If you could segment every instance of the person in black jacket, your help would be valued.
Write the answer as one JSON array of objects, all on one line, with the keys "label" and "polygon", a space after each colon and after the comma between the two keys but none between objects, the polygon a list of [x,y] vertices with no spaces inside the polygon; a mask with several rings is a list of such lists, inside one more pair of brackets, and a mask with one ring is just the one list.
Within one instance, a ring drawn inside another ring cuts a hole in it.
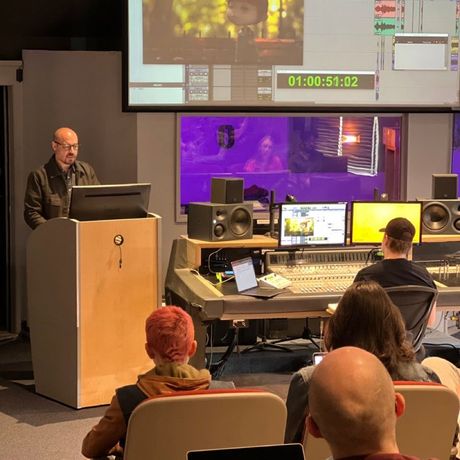
[{"label": "person in black jacket", "polygon": [[[398,217],[389,221],[384,230],[384,234],[382,244],[382,250],[384,259],[360,270],[355,277],[354,282],[363,281],[374,281],[380,284],[384,288],[406,285],[413,285],[424,286],[437,289],[431,276],[424,266],[409,260],[412,249],[412,242],[416,232],[413,224],[407,219],[403,217]],[[435,322],[436,318],[436,306],[434,306],[428,320],[428,326],[432,326]]]},{"label": "person in black jacket", "polygon": [[93,168],[88,163],[77,160],[80,146],[76,132],[66,127],[61,127],[55,131],[51,145],[54,154],[47,163],[29,174],[24,199],[24,220],[33,229],[50,219],[57,217],[67,217],[69,212],[71,188],[75,185],[98,185],[99,181]]}]

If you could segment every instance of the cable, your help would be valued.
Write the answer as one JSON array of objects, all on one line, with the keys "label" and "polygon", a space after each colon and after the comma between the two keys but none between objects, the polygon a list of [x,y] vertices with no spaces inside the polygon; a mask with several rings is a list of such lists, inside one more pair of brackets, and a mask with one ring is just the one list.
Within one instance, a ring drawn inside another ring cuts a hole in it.
[{"label": "cable", "polygon": [[210,323],[210,336],[209,334],[210,340],[210,355],[209,362],[207,366],[208,369],[211,369],[213,358],[213,323]]},{"label": "cable", "polygon": [[373,248],[368,252],[367,257],[365,263],[366,266],[368,264],[371,257],[372,255],[372,259],[374,259],[374,255],[380,251],[380,248]]},{"label": "cable", "polygon": [[236,276],[232,276],[222,281],[218,281],[217,283],[211,283],[213,286],[217,286],[225,283],[234,279],[235,277]]},{"label": "cable", "polygon": [[222,250],[224,248],[220,248],[215,251],[209,254],[208,257],[208,269],[210,273],[215,274],[217,274],[211,268],[211,262],[210,260],[213,255],[216,254]]},{"label": "cable", "polygon": [[[225,283],[234,279],[235,277],[236,276],[232,276],[222,281],[219,281],[215,283],[213,283],[207,279],[207,278],[200,274],[198,270],[194,269],[190,269],[190,272],[203,279],[207,282],[213,286],[217,286]],[[220,274],[218,273],[214,273],[216,276]]]},{"label": "cable", "polygon": [[124,242],[124,237],[120,234],[118,234],[114,236],[113,241],[116,246],[118,246],[119,250],[119,261],[118,265],[120,270],[122,267],[123,260],[122,257],[122,246]]}]

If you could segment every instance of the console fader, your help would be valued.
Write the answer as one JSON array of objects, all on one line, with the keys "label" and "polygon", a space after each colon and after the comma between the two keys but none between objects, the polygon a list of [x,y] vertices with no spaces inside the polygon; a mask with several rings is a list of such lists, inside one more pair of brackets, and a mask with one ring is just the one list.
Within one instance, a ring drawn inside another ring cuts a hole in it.
[{"label": "console fader", "polygon": [[315,250],[275,251],[266,253],[266,271],[276,273],[290,280],[292,284],[289,288],[292,292],[302,294],[313,294],[333,292],[342,292],[352,283],[357,272],[368,264],[374,261],[370,258],[374,248],[366,248],[328,249]]}]

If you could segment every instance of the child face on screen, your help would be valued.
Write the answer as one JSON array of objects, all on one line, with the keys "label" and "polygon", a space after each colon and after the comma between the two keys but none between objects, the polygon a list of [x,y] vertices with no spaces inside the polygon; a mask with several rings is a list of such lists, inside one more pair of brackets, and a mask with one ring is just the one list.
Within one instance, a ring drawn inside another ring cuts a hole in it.
[{"label": "child face on screen", "polygon": [[249,2],[240,0],[229,0],[228,3],[227,16],[230,21],[235,24],[241,26],[251,25],[259,23],[258,10],[257,6]]}]

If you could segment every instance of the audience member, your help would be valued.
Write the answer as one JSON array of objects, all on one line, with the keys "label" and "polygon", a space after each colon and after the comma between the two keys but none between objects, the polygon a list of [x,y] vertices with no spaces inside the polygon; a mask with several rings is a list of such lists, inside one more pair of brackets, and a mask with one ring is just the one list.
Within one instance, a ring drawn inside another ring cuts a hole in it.
[{"label": "audience member", "polygon": [[69,212],[71,188],[75,185],[98,185],[99,183],[93,168],[87,163],[77,160],[80,146],[76,132],[69,128],[63,127],[56,130],[51,145],[54,154],[47,163],[38,169],[30,173],[27,180],[24,202],[24,220],[33,229],[52,218],[61,217],[67,217]]},{"label": "audience member", "polygon": [[[415,228],[409,220],[400,216],[389,221],[385,228],[382,244],[383,255],[384,259],[374,264],[360,270],[353,281],[377,281],[383,288],[405,285],[418,285],[436,288],[433,280],[426,268],[408,259],[412,249],[412,242],[416,232]],[[436,309],[434,306],[428,321],[428,325],[431,326],[435,323],[436,315]]]},{"label": "audience member", "polygon": [[[440,383],[438,376],[430,369],[423,366],[415,360],[415,352],[407,339],[404,323],[399,309],[395,307],[382,287],[374,281],[354,283],[346,290],[338,305],[336,310],[327,324],[324,341],[326,349],[330,351],[348,346],[359,347],[373,354],[381,360],[393,380],[432,381]],[[302,442],[304,433],[305,420],[309,410],[309,394],[310,380],[315,366],[308,366],[301,369],[293,375],[290,385],[286,402],[288,413],[285,437],[285,442]]]},{"label": "audience member", "polygon": [[127,386],[117,389],[109,407],[100,421],[86,436],[83,442],[82,453],[85,457],[91,458],[109,455],[122,455],[129,418],[136,406],[144,400],[153,396],[187,390],[201,390],[206,389],[210,386],[211,376],[207,370],[198,370],[188,364],[188,359],[195,354],[197,343],[194,338],[194,326],[191,318],[183,309],[173,306],[159,307],[146,319],[146,341],[145,348],[148,356],[154,361],[155,367],[143,375],[139,376],[136,384]]},{"label": "audience member", "polygon": [[395,392],[390,376],[378,358],[366,351],[355,347],[344,347],[328,354],[316,368],[312,375],[310,387],[310,414],[307,422],[309,433],[316,437],[323,437],[327,442],[331,450],[333,459],[399,460],[415,458],[400,454],[396,440],[396,419],[404,413],[405,405],[403,396]]}]

